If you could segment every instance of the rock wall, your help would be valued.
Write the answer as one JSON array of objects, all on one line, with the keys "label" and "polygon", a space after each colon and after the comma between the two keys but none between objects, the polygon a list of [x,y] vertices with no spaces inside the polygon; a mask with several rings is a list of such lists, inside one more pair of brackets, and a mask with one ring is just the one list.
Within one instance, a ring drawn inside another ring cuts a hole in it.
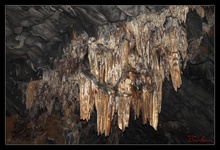
[{"label": "rock wall", "polygon": [[[18,97],[22,103],[26,105],[26,111],[20,107],[15,107],[15,111],[27,112],[28,116],[32,118],[39,116],[39,110],[44,110],[47,116],[59,111],[65,122],[64,129],[69,132],[66,136],[72,134],[75,143],[79,143],[79,132],[81,127],[75,118],[77,114],[83,120],[90,121],[90,117],[95,113],[97,114],[96,123],[97,134],[108,136],[113,132],[112,125],[116,123],[119,129],[124,132],[129,123],[131,118],[136,119],[141,118],[143,126],[149,123],[155,130],[162,127],[166,133],[172,125],[168,123],[166,124],[159,124],[160,120],[159,117],[163,110],[166,113],[168,107],[163,109],[164,81],[168,81],[172,83],[173,89],[168,89],[176,91],[171,95],[178,95],[183,83],[183,79],[192,77],[191,72],[194,65],[197,69],[208,65],[206,74],[201,74],[202,78],[206,78],[206,82],[212,87],[214,83],[213,64],[213,47],[208,43],[207,39],[212,37],[213,33],[214,19],[213,13],[210,7],[192,6],[165,6],[167,7],[133,6],[102,6],[62,6],[58,7],[48,6],[43,7],[15,6],[6,6],[6,48],[7,68],[6,73],[10,75],[7,78],[7,88],[11,83],[18,91],[13,94],[19,94],[23,96]],[[14,112],[12,105],[13,101],[8,97],[6,103],[8,112]],[[114,7],[121,13],[117,14],[114,10],[114,15],[121,17],[113,17],[109,13]],[[197,20],[199,28],[194,30],[193,19]],[[80,23],[75,23],[77,17],[79,17]],[[88,28],[95,24],[94,30]],[[17,18],[12,17],[18,11]],[[28,14],[32,17],[24,19]],[[181,127],[177,125],[173,125],[177,128]],[[214,116],[211,110],[210,115]],[[81,22],[82,27],[78,27]],[[214,103],[210,103],[211,108]]]}]

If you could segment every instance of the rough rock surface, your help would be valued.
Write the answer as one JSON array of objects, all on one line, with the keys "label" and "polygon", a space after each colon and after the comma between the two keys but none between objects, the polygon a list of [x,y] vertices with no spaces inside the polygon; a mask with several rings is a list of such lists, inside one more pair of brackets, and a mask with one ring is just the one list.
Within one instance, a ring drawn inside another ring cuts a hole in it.
[{"label": "rough rock surface", "polygon": [[[214,6],[196,6],[192,5],[168,6],[106,6],[6,6],[6,23],[5,28],[6,42],[6,112],[8,120],[16,123],[8,129],[6,143],[11,144],[96,144],[104,143],[109,144],[162,144],[167,143],[176,144],[206,143],[210,144],[215,142],[214,124],[215,102],[214,89],[215,81],[214,70],[215,60],[214,56],[215,52],[214,48],[215,26]],[[51,127],[58,132],[50,132]]]}]

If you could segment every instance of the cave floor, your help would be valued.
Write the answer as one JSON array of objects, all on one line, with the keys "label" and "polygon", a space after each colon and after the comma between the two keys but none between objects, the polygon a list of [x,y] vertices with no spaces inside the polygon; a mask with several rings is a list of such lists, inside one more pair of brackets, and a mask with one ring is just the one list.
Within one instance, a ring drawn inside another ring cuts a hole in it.
[{"label": "cave floor", "polygon": [[51,115],[45,120],[40,120],[43,118],[38,119],[35,121],[24,121],[16,119],[15,115],[11,115],[6,117],[6,144],[63,144],[65,143],[65,139],[61,132],[62,131],[61,126],[60,127],[61,122],[60,118],[56,115]]}]

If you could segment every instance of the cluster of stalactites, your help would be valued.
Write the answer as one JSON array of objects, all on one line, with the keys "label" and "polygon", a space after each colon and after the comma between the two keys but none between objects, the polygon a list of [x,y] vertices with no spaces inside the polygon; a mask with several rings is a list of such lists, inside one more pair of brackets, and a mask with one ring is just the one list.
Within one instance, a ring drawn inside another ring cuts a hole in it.
[{"label": "cluster of stalactites", "polygon": [[[73,41],[65,48],[63,48],[63,53],[62,58],[58,60],[58,58],[54,60],[54,69],[52,70],[48,68],[43,68],[42,79],[29,82],[27,86],[26,95],[26,108],[29,112],[29,113],[34,115],[34,110],[41,108],[44,109],[46,108],[48,114],[51,114],[53,107],[57,111],[61,111],[67,120],[71,118],[74,113],[75,106],[74,102],[79,101],[79,78],[78,74],[79,74],[84,57],[87,51],[87,38],[85,34],[83,34]],[[55,102],[57,106],[55,108]]]},{"label": "cluster of stalactites", "polygon": [[118,118],[118,126],[123,132],[128,125],[130,114],[130,108],[134,109],[135,118],[139,117],[140,113],[142,114],[143,125],[149,122],[156,130],[158,123],[158,116],[161,110],[162,96],[162,86],[165,76],[169,81],[170,75],[175,91],[182,85],[181,76],[182,62],[186,59],[188,43],[187,42],[186,29],[180,24],[185,23],[187,13],[189,8],[186,6],[169,6],[169,8],[159,13],[140,14],[140,15],[132,19],[132,21],[119,24],[112,24],[103,26],[99,28],[99,39],[90,38],[89,43],[88,57],[90,68],[90,73],[81,73],[80,90],[80,115],[81,119],[89,120],[94,103],[97,111],[97,128],[98,134],[102,134],[109,135],[110,131],[110,126],[114,113]]}]

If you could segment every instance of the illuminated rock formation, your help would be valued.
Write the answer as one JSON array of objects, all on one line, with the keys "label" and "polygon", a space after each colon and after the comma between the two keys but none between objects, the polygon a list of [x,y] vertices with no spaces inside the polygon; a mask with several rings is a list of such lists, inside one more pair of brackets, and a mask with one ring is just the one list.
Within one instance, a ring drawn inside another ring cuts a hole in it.
[{"label": "illuminated rock formation", "polygon": [[[169,9],[165,9],[162,13],[141,13],[131,21],[106,25],[102,25],[99,29],[98,39],[89,36],[85,33],[78,37],[78,40],[75,35],[71,45],[63,50],[62,58],[53,65],[57,67],[52,70],[43,69],[43,79],[40,81],[32,81],[28,84],[26,99],[26,108],[30,110],[32,106],[40,106],[40,108],[46,108],[50,115],[56,98],[62,106],[66,119],[74,110],[74,97],[79,98],[80,104],[80,118],[89,121],[91,115],[95,106],[97,113],[97,128],[98,134],[104,134],[108,136],[110,132],[111,123],[114,115],[117,115],[118,126],[123,132],[129,125],[130,111],[131,107],[135,113],[135,118],[138,118],[142,112],[143,125],[149,121],[150,125],[156,130],[158,125],[158,116],[161,110],[162,96],[162,85],[165,78],[170,79],[176,92],[182,83],[181,76],[181,69],[187,55],[187,48],[188,46],[186,34],[186,30],[181,24],[185,22],[188,6],[180,6],[176,7],[170,6]],[[87,51],[88,48],[88,66],[82,65],[82,62]],[[75,89],[77,83],[79,89]],[[80,91],[78,96],[78,90]]]},{"label": "illuminated rock formation", "polygon": [[[169,6],[66,6],[41,6],[37,7],[7,6],[6,33],[7,77],[7,103],[12,107],[18,107],[10,101],[16,101],[9,93],[21,95],[22,103],[26,105],[26,111],[31,119],[36,119],[36,115],[47,118],[53,113],[60,115],[62,119],[63,124],[61,125],[66,132],[66,137],[72,137],[76,140],[71,143],[79,143],[80,135],[80,130],[83,123],[94,120],[92,116],[95,112],[97,134],[106,136],[113,134],[117,135],[112,126],[119,128],[123,133],[129,125],[131,118],[138,119],[141,115],[142,125],[150,124],[156,131],[159,126],[165,128],[160,124],[159,117],[163,107],[162,102],[164,93],[162,88],[165,80],[170,81],[174,94],[185,94],[180,90],[184,83],[183,72],[189,62],[194,65],[201,64],[207,60],[209,61],[201,67],[205,76],[214,85],[213,68],[214,56],[213,47],[208,47],[205,43],[208,37],[214,36],[214,14],[210,7],[200,6],[171,5]],[[191,33],[196,27],[189,30],[190,26],[186,19],[189,12],[198,16],[197,18],[201,20],[198,33]],[[180,113],[184,118],[188,109],[183,108]],[[208,108],[209,114],[213,114],[213,110]],[[37,111],[41,110],[44,114],[41,116]],[[179,121],[176,129],[182,125]],[[20,89],[21,93],[17,93],[16,88]],[[190,91],[185,85],[185,90]],[[192,115],[195,112],[193,107]],[[194,127],[197,127],[196,121]],[[170,106],[166,110],[171,109]],[[172,120],[168,125],[172,124]],[[75,122],[83,122],[78,124]]]},{"label": "illuminated rock formation", "polygon": [[172,7],[162,13],[146,14],[141,14],[129,22],[122,23],[120,26],[116,24],[106,25],[99,31],[99,37],[97,40],[91,39],[89,43],[88,55],[90,67],[90,72],[93,77],[89,76],[81,76],[81,80],[80,97],[81,118],[88,120],[95,100],[95,106],[97,110],[97,127],[98,133],[102,134],[105,130],[105,135],[109,135],[109,124],[115,111],[118,117],[118,126],[123,132],[126,126],[127,128],[130,114],[130,108],[134,109],[136,118],[137,116],[138,118],[141,110],[143,123],[146,124],[148,120],[152,126],[157,130],[158,120],[158,116],[161,110],[162,94],[162,85],[165,77],[169,80],[170,74],[175,92],[182,85],[181,74],[181,61],[184,61],[187,54],[188,43],[187,45],[186,29],[179,24],[185,21],[188,10],[188,6]]}]

